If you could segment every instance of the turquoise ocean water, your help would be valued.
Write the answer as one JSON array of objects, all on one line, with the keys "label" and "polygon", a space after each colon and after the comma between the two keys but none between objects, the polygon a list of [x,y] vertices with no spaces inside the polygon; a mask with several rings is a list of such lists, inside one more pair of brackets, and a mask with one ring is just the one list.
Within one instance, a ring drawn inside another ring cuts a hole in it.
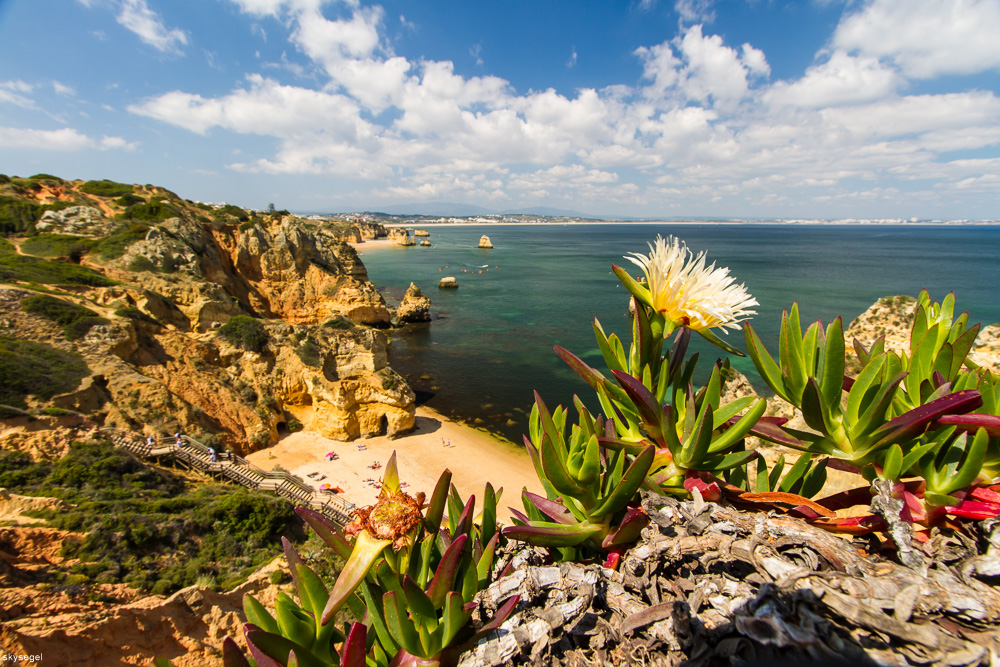
[{"label": "turquoise ocean water", "polygon": [[[773,352],[782,310],[797,299],[804,323],[843,315],[845,326],[880,297],[928,290],[936,301],[954,290],[960,310],[969,310],[972,322],[1000,323],[1000,226],[616,224],[429,226],[431,247],[359,248],[370,278],[394,307],[413,281],[431,298],[434,321],[391,331],[390,363],[417,389],[430,407],[450,416],[481,425],[520,444],[536,388],[550,406],[569,403],[576,392],[592,408],[598,408],[591,390],[551,350],[559,343],[601,370],[605,370],[593,335],[592,322],[596,316],[606,330],[629,340],[628,294],[610,271],[613,263],[639,269],[622,258],[628,252],[648,252],[647,244],[659,234],[680,236],[694,252],[708,250],[708,261],[727,268],[761,302],[752,323]],[[722,351],[703,343],[700,368],[706,369]],[[461,286],[456,291],[436,288],[439,278],[454,275]],[[734,359],[734,366],[759,382],[749,359]],[[495,248],[484,251],[476,247],[481,234],[489,235]],[[742,331],[729,333],[728,340],[740,349],[745,349]]]}]

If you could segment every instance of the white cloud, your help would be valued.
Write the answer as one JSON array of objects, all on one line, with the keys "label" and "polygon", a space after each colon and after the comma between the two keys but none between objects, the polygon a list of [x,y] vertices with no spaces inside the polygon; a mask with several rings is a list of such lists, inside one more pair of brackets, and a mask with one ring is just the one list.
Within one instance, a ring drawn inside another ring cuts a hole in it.
[{"label": "white cloud", "polygon": [[[256,74],[228,93],[210,98],[178,90],[130,106],[129,111],[202,134],[216,130],[273,138],[277,148],[267,155],[245,153],[227,167],[240,172],[332,175],[381,200],[453,198],[469,201],[546,200],[568,204],[587,203],[604,212],[614,206],[699,207],[709,202],[778,211],[797,202],[848,207],[852,201],[916,202],[908,188],[919,188],[933,201],[935,191],[984,190],[995,170],[981,164],[948,162],[949,152],[1000,146],[1000,103],[993,92],[906,95],[908,71],[899,59],[834,42],[802,76],[770,83],[771,69],[765,53],[751,44],[731,45],[698,25],[682,28],[677,38],[633,52],[644,71],[638,87],[621,84],[601,89],[516,91],[508,81],[492,76],[472,77],[458,74],[450,61],[416,61],[395,54],[382,36],[383,11],[349,3],[334,20],[322,14],[331,8],[320,0],[234,0],[246,13],[277,18],[288,29],[292,44],[310,59],[319,84],[290,85]],[[850,16],[864,15],[887,1],[876,0]],[[687,10],[711,11],[712,3],[686,4]],[[378,185],[373,190],[357,183],[365,179]]]},{"label": "white cloud", "polygon": [[122,26],[136,34],[142,41],[162,52],[180,53],[182,46],[186,45],[188,40],[185,32],[177,28],[169,29],[164,25],[160,16],[149,8],[145,0],[121,0],[120,10],[117,16],[117,20]]},{"label": "white cloud", "polygon": [[841,21],[832,39],[833,47],[893,62],[908,76],[919,78],[931,78],[947,74],[971,74],[1000,68],[1000,4],[995,0],[871,0]]},{"label": "white cloud", "polygon": [[35,102],[26,95],[32,92],[33,86],[21,80],[0,82],[0,103],[12,104],[27,109],[33,109],[37,108]]},{"label": "white cloud", "polygon": [[715,14],[712,8],[715,0],[675,0],[675,10],[683,22],[690,23],[712,23],[715,19]]},{"label": "white cloud", "polygon": [[249,87],[237,90],[224,97],[211,99],[179,91],[174,91],[129,107],[130,112],[164,121],[203,135],[214,126],[241,133],[287,137],[309,137],[317,134],[334,135],[344,138],[355,136],[364,130],[364,123],[359,119],[357,105],[343,96],[291,86],[286,86],[258,75],[247,76]]},{"label": "white cloud", "polygon": [[52,83],[53,89],[55,93],[61,96],[65,96],[70,97],[76,95],[76,90],[72,87],[64,84],[58,81],[53,81]]},{"label": "white cloud", "polygon": [[777,82],[764,94],[763,99],[772,105],[802,108],[820,108],[865,102],[885,98],[903,86],[904,80],[892,69],[884,66],[873,57],[854,57],[842,51],[836,51],[823,63],[809,68],[801,79],[791,82]]},{"label": "white cloud", "polygon": [[647,96],[654,99],[679,98],[733,110],[749,93],[749,76],[766,76],[770,70],[763,52],[745,43],[741,53],[725,45],[719,35],[703,35],[701,24],[688,29],[671,43],[664,43],[651,47],[641,47],[635,52],[644,63],[644,78],[653,82],[643,90]]},{"label": "white cloud", "polygon": [[924,95],[885,100],[866,105],[822,110],[820,114],[830,127],[842,128],[857,137],[867,140],[881,140],[943,131],[958,132],[962,137],[971,132],[976,134],[992,126],[994,131],[983,133],[977,145],[935,146],[935,150],[953,150],[984,147],[995,144],[1000,114],[1000,100],[991,92],[972,92],[940,95]]},{"label": "white cloud", "polygon": [[7,127],[0,127],[0,144],[6,148],[53,151],[74,151],[92,148],[107,149],[119,149],[132,150],[135,146],[118,137],[106,137],[96,140],[71,128],[63,128],[56,130],[42,130]]}]

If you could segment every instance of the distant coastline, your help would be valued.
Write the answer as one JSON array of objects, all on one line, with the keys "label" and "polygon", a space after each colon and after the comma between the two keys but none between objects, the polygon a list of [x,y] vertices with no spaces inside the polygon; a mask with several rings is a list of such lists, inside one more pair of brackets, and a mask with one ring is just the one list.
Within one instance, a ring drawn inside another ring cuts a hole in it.
[{"label": "distant coastline", "polygon": [[991,226],[1000,225],[1000,220],[923,220],[881,219],[784,219],[774,220],[760,219],[688,219],[632,220],[534,216],[449,216],[395,215],[374,212],[370,213],[314,214],[303,216],[309,219],[321,221],[355,221],[377,223],[387,227],[499,226],[554,225],[763,225],[786,226],[792,225],[833,226],[898,226],[911,227],[942,226]]},{"label": "distant coastline", "polygon": [[697,220],[631,221],[581,220],[567,221],[525,221],[503,222],[499,221],[391,222],[382,223],[387,227],[456,226],[523,226],[550,225],[554,226],[567,225],[761,225],[787,226],[791,225],[840,226],[898,226],[905,227],[928,226],[993,226],[1000,225],[1000,220],[994,221],[915,221],[835,220],[830,221],[812,220],[751,221],[747,220],[731,221],[723,220],[701,221]]}]

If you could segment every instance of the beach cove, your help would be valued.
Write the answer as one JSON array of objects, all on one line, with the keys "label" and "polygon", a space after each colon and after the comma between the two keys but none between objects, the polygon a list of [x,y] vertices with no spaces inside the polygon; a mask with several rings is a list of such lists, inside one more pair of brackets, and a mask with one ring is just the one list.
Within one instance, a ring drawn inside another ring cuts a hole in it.
[{"label": "beach cove", "polygon": [[[416,414],[416,426],[413,431],[394,438],[383,436],[368,437],[346,442],[330,439],[308,431],[288,434],[273,446],[250,454],[246,458],[258,467],[269,470],[279,466],[316,488],[323,484],[342,489],[340,497],[359,507],[370,506],[376,501],[385,464],[395,450],[400,481],[411,496],[423,491],[429,498],[441,473],[446,469],[452,471],[452,481],[464,500],[474,494],[480,501],[486,483],[504,491],[497,508],[498,520],[509,524],[509,506],[521,509],[520,493],[524,487],[535,493],[544,494],[526,451],[486,432],[452,420],[425,406],[418,406]],[[326,454],[334,452],[338,458],[329,461]]]}]

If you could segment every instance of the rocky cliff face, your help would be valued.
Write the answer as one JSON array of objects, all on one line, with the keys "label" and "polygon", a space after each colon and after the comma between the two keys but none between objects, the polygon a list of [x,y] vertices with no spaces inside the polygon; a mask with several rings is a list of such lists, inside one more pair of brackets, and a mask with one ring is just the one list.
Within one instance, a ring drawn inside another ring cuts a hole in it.
[{"label": "rocky cliff face", "polygon": [[[69,260],[102,273],[116,284],[104,286],[62,286],[54,296],[65,304],[85,307],[101,318],[74,341],[67,340],[63,327],[38,314],[25,313],[22,303],[37,293],[22,288],[16,279],[0,285],[0,335],[11,339],[41,342],[84,359],[89,372],[77,389],[45,399],[27,396],[27,408],[51,406],[84,412],[105,425],[163,434],[181,431],[243,453],[274,443],[282,429],[312,428],[323,435],[343,440],[376,433],[397,434],[414,427],[414,392],[386,364],[386,336],[378,329],[391,323],[386,302],[367,279],[367,271],[353,248],[343,241],[346,229],[284,215],[261,216],[238,209],[231,215],[207,210],[158,191],[147,205],[168,206],[171,216],[153,224],[112,218],[118,201],[97,196],[92,205],[45,212],[35,227],[42,235],[12,241],[23,255],[42,242],[78,238],[85,249]],[[251,315],[262,324],[265,342],[252,351],[226,338],[224,325],[237,315]],[[78,183],[64,182],[58,194],[65,200],[83,196]],[[101,253],[103,241],[121,237],[122,251]]]}]

